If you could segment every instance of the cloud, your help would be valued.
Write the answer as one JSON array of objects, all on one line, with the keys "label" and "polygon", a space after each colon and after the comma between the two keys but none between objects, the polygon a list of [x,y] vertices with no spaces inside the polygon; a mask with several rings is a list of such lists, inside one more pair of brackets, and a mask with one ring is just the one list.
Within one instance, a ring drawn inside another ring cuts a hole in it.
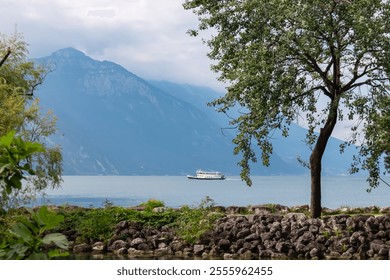
[{"label": "cloud", "polygon": [[197,25],[197,18],[189,11],[185,11],[182,6],[183,0],[166,0],[162,1],[148,0],[80,0],[76,1],[60,0],[53,1],[43,0],[3,0],[0,24],[4,29],[0,31],[4,33],[12,33],[16,24],[18,31],[24,33],[25,39],[30,45],[30,54],[34,57],[45,56],[61,48],[70,47],[78,48],[94,58],[102,60],[110,60],[122,65],[136,74],[147,79],[165,79],[175,82],[200,84],[222,89],[214,74],[210,70],[210,60],[206,57],[207,49],[198,38],[193,38],[185,34],[187,30]]}]

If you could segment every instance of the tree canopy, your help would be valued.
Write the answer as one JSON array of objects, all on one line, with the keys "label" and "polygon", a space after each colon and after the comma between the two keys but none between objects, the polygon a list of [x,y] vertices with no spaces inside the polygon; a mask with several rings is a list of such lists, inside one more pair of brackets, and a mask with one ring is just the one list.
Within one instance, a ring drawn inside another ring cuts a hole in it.
[{"label": "tree canopy", "polygon": [[[309,165],[311,172],[311,216],[318,217],[321,212],[321,161],[328,141],[337,122],[343,120],[354,121],[347,144],[359,144],[360,156],[355,158],[350,172],[356,172],[361,168],[368,170],[370,187],[378,186],[381,156],[388,148],[389,137],[378,138],[380,133],[387,133],[381,126],[382,119],[388,119],[388,108],[384,104],[389,98],[390,50],[390,6],[387,0],[266,0],[187,0],[184,4],[185,9],[193,10],[199,20],[198,28],[190,31],[191,35],[197,36],[200,31],[211,30],[211,38],[204,40],[210,48],[209,57],[216,62],[211,68],[219,74],[219,79],[227,84],[227,94],[211,103],[223,113],[237,104],[246,110],[230,123],[237,128],[235,154],[242,154],[241,167],[241,176],[250,186],[250,161],[256,162],[258,154],[255,144],[260,148],[262,163],[268,165],[273,148],[271,137],[274,130],[279,129],[288,137],[290,124],[301,118],[307,121],[309,129],[306,140],[312,149]],[[378,143],[379,138],[386,142],[386,147]]]},{"label": "tree canopy", "polygon": [[[49,146],[46,138],[56,132],[56,119],[52,113],[42,114],[39,105],[39,101],[34,94],[36,90],[43,81],[49,71],[43,66],[35,63],[27,58],[28,53],[27,49],[27,45],[24,41],[22,35],[18,33],[10,36],[6,35],[0,33],[0,137],[4,136],[13,131],[26,143],[38,143],[43,147],[43,151],[28,156],[28,160],[34,166],[35,176],[28,177],[26,186],[22,189],[15,189],[14,196],[18,198],[24,191],[25,197],[30,195],[36,191],[40,191],[48,187],[58,187],[61,181],[62,167],[62,158],[60,148],[56,146]],[[10,202],[2,201],[2,204]]]}]

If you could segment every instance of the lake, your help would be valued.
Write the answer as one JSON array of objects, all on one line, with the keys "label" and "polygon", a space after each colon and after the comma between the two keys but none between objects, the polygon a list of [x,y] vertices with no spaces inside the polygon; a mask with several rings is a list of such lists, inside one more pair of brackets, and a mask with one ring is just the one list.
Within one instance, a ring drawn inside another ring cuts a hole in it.
[{"label": "lake", "polygon": [[[185,205],[196,206],[207,196],[213,199],[217,205],[226,206],[243,206],[273,203],[291,206],[310,204],[310,176],[252,176],[253,183],[252,187],[246,186],[239,177],[230,177],[222,181],[212,181],[190,180],[183,176],[63,176],[64,181],[60,189],[47,191],[48,203],[58,205],[68,204],[89,207],[103,207],[106,201],[118,206],[135,206],[150,199],[156,199],[164,201],[165,205],[169,207],[179,207]],[[381,207],[390,206],[390,187],[382,183],[379,188],[374,189],[369,193],[365,190],[369,187],[364,177],[351,176],[339,176],[335,177],[323,177],[322,186],[322,203],[324,207],[337,208],[341,206],[362,207],[375,205]],[[387,176],[386,180],[390,181]]]}]

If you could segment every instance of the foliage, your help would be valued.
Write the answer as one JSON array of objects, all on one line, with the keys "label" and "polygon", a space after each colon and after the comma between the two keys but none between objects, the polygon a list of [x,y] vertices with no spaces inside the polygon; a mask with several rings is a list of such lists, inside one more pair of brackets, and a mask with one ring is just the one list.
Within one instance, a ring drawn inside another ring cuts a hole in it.
[{"label": "foliage", "polygon": [[46,206],[42,206],[36,211],[26,208],[29,215],[27,216],[23,215],[18,217],[17,222],[11,224],[7,233],[2,237],[3,241],[0,245],[0,258],[7,259],[45,259],[66,256],[68,248],[68,241],[64,235],[59,233],[50,233],[50,231],[57,227],[63,221],[64,217],[48,210]]},{"label": "foliage", "polygon": [[15,190],[7,203],[19,200],[33,196],[35,192],[41,191],[48,187],[58,187],[61,182],[62,166],[62,157],[60,148],[49,146],[46,138],[56,132],[56,119],[51,111],[44,115],[41,112],[39,105],[39,99],[35,97],[36,90],[43,82],[49,70],[46,66],[39,65],[32,61],[27,59],[28,51],[22,35],[18,33],[8,36],[0,33],[0,59],[2,63],[0,66],[0,137],[5,135],[11,131],[16,131],[17,135],[27,142],[35,142],[39,143],[43,146],[44,150],[31,156],[29,160],[34,167],[35,171],[35,176],[29,176],[24,184],[22,189]]},{"label": "foliage", "polygon": [[[370,175],[369,181],[371,188],[379,185],[379,151],[374,142],[376,132],[370,129],[376,115],[389,116],[380,102],[389,97],[390,51],[390,5],[389,1],[371,0],[338,1],[334,0],[290,1],[279,0],[261,1],[247,0],[241,1],[229,0],[225,1],[211,0],[187,0],[184,4],[185,9],[193,10],[200,22],[197,30],[191,30],[189,34],[197,36],[200,31],[210,29],[213,35],[206,42],[210,49],[209,57],[217,62],[211,68],[220,74],[219,79],[228,85],[226,95],[212,102],[220,112],[228,113],[231,108],[238,105],[242,108],[242,114],[231,121],[231,125],[237,127],[234,154],[242,154],[241,167],[241,176],[250,186],[250,162],[256,162],[258,153],[253,146],[255,142],[261,150],[262,163],[267,166],[270,164],[270,155],[273,151],[272,138],[274,130],[281,130],[283,135],[287,137],[289,133],[289,125],[303,117],[309,128],[306,140],[312,150],[310,161],[312,184],[311,209],[313,217],[319,217],[321,210],[321,161],[329,139],[337,122],[343,120],[355,121],[351,128],[351,136],[345,145],[360,144],[360,157],[367,160],[355,163],[351,172],[358,172],[358,166],[369,171]],[[318,137],[313,131],[319,130]],[[366,139],[362,144],[359,139]]]},{"label": "foliage", "polygon": [[0,138],[0,190],[1,194],[0,201],[0,208],[2,208],[9,197],[14,190],[20,190],[22,187],[22,180],[26,178],[26,174],[32,175],[36,174],[30,162],[29,161],[33,155],[40,152],[44,152],[43,146],[39,143],[27,142],[20,137],[15,137],[15,131],[11,131],[6,135]]},{"label": "foliage", "polygon": [[212,212],[212,208],[214,205],[214,201],[207,196],[200,204],[199,206],[193,209],[187,206],[183,207],[180,214],[179,218],[177,222],[177,231],[181,238],[186,241],[192,244],[196,242],[200,237],[208,231],[211,230],[216,220],[222,216],[218,213]]},{"label": "foliage", "polygon": [[369,112],[369,121],[365,128],[366,139],[360,149],[362,154],[366,157],[362,158],[356,158],[353,167],[353,172],[358,172],[358,166],[361,166],[365,169],[370,171],[370,179],[380,177],[380,170],[377,163],[381,158],[384,153],[385,157],[385,167],[388,173],[390,170],[390,96],[380,96],[372,98],[378,98],[376,108]]},{"label": "foliage", "polygon": [[[179,210],[171,209],[167,209],[163,212],[156,213],[146,209],[142,211],[113,206],[102,208],[84,209],[80,208],[70,209],[66,207],[62,207],[58,212],[64,216],[64,221],[57,230],[63,232],[71,230],[75,230],[82,239],[93,241],[106,241],[112,237],[116,225],[122,221],[138,222],[141,226],[147,226],[155,228],[160,228],[164,226],[169,226],[177,229],[178,234],[185,240],[189,242],[194,242],[203,234],[211,229],[215,220],[221,217],[221,214],[212,212],[213,200],[207,197],[200,203],[199,207],[191,208],[187,206],[183,207]],[[150,201],[145,203],[147,205]]]},{"label": "foliage", "polygon": [[155,208],[159,207],[163,207],[165,206],[164,202],[158,200],[152,199],[151,199],[146,202],[139,205],[145,207],[146,212],[147,211],[151,211]]},{"label": "foliage", "polygon": [[178,216],[178,212],[171,209],[161,213],[155,213],[151,211],[140,211],[132,209],[126,209],[121,207],[109,206],[111,207],[88,209],[78,209],[70,210],[65,208],[60,210],[60,213],[65,217],[64,222],[59,229],[61,231],[75,229],[78,234],[88,240],[95,240],[106,241],[112,236],[115,226],[121,221],[130,221],[139,223],[143,225],[159,228],[160,227],[173,224],[176,220]]}]

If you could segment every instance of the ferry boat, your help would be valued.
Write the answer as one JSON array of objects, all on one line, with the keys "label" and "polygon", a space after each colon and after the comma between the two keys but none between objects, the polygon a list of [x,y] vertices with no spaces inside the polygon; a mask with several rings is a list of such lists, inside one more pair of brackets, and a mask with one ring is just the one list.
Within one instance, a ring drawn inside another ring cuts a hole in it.
[{"label": "ferry boat", "polygon": [[224,180],[225,178],[224,174],[223,174],[220,172],[214,172],[199,170],[197,170],[196,175],[187,175],[188,180],[189,179],[206,180]]}]

